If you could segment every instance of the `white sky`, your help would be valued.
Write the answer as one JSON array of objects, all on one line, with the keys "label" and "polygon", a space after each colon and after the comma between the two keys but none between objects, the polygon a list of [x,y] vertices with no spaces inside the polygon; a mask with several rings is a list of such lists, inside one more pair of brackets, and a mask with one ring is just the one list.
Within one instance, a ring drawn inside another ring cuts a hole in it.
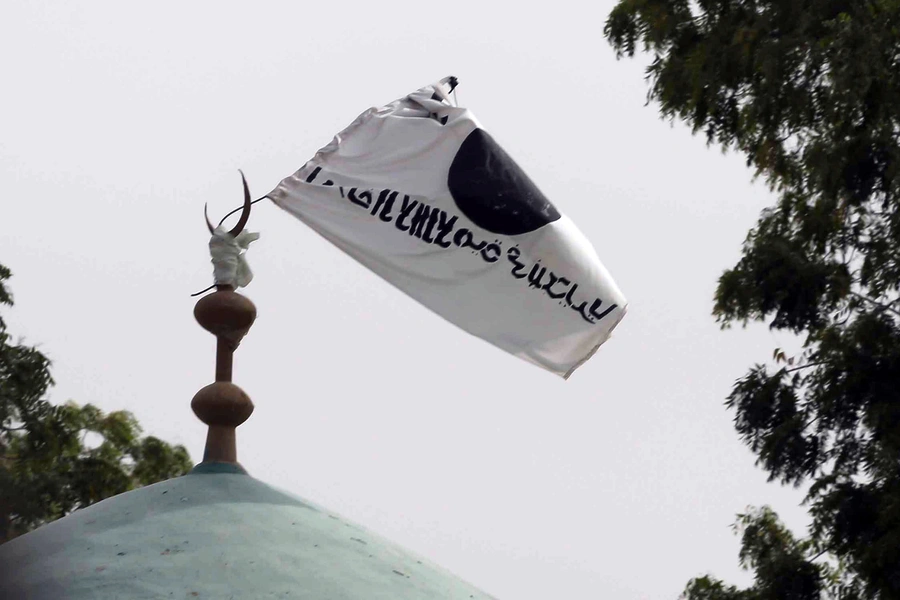
[{"label": "white sky", "polygon": [[644,61],[616,61],[601,32],[613,0],[594,2],[515,3],[329,2],[318,3],[124,2],[5,2],[0,29],[0,262],[14,271],[11,330],[39,346],[54,360],[54,399],[133,411],[148,433],[186,446],[199,461],[206,431],[188,407],[194,393],[214,378],[214,339],[194,322],[190,294],[212,283],[202,205],[220,216],[241,202],[239,167],[245,171],[255,198],[269,191],[365,109],[394,99],[450,73],[460,77],[459,97],[559,208],[585,232],[630,302],[628,314],[607,344],[567,382],[472,338],[399,293],[269,202],[256,205],[248,228],[263,234],[247,255],[257,278],[244,293],[258,305],[259,319],[235,356],[235,381],[253,397],[257,412],[238,431],[240,461],[253,475],[327,507],[446,567],[490,593],[507,599],[675,598],[690,577],[708,572],[740,584],[750,580],[737,566],[738,539],[728,527],[747,505],[771,504],[796,529],[807,523],[799,491],[769,484],[737,437],[722,400],[750,364],[767,360],[778,341],[763,326],[721,332],[710,314],[716,280],[737,258],[744,235],[772,196],[746,169],[741,157],[706,148],[704,140],[658,119],[656,106],[645,106]]}]

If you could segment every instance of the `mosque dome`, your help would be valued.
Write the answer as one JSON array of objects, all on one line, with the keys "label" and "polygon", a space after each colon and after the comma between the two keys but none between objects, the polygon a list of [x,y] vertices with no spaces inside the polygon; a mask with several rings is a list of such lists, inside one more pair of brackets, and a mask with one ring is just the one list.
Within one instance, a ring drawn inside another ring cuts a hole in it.
[{"label": "mosque dome", "polygon": [[[491,597],[444,570],[314,504],[252,478],[237,461],[236,429],[254,410],[249,397],[231,381],[233,353],[257,316],[253,303],[217,278],[216,291],[200,299],[194,312],[199,323],[217,337],[216,381],[198,392],[191,403],[196,415],[209,426],[203,461],[186,475],[111,497],[0,545],[0,600],[155,599],[159,598],[356,600],[483,599]],[[247,219],[242,215],[240,226],[226,235],[237,236]],[[245,213],[249,214],[249,193],[245,185]]]},{"label": "mosque dome", "polygon": [[344,599],[485,599],[489,596],[434,565],[320,507],[254,479],[237,466],[224,463],[201,463],[190,474],[118,495],[81,510],[0,546],[0,560],[4,574],[0,579],[0,599],[152,599],[163,598],[339,600]]}]

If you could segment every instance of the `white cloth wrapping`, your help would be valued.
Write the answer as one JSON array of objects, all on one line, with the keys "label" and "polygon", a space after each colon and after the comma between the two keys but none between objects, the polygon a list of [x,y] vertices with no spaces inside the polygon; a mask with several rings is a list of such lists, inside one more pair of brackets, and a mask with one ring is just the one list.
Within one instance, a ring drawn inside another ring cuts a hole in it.
[{"label": "white cloth wrapping", "polygon": [[[450,322],[512,354],[566,378],[597,350],[624,315],[627,302],[581,231],[550,203],[519,167],[482,128],[470,111],[456,106],[449,99],[450,77],[380,108],[369,108],[294,174],[284,179],[268,197],[374,272]],[[585,197],[582,201],[603,201]]]},{"label": "white cloth wrapping", "polygon": [[253,280],[253,275],[245,256],[250,243],[259,238],[259,233],[254,233],[243,231],[234,237],[220,225],[214,231],[209,243],[210,252],[214,269],[214,280],[217,285],[231,285],[236,289],[240,287],[245,287]]}]

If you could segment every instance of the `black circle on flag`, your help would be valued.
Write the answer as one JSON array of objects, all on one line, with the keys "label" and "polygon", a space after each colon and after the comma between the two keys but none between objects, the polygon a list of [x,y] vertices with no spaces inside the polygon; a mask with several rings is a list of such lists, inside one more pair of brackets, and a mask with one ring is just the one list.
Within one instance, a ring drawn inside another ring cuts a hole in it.
[{"label": "black circle on flag", "polygon": [[478,226],[492,233],[508,235],[516,235],[531,232],[560,218],[560,214],[525,173],[488,133],[481,129],[475,129],[467,137],[458,150],[449,170],[448,187],[455,203],[465,216]]}]

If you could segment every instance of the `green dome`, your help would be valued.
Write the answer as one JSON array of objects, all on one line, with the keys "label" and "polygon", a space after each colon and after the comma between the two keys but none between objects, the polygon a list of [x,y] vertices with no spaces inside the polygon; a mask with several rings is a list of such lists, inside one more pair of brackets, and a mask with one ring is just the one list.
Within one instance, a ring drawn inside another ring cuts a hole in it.
[{"label": "green dome", "polygon": [[310,503],[253,479],[235,465],[202,464],[188,475],[122,494],[81,510],[0,546],[0,598],[31,599],[193,598],[240,599],[280,598],[328,600],[355,599],[482,599],[491,597],[434,565]]}]

